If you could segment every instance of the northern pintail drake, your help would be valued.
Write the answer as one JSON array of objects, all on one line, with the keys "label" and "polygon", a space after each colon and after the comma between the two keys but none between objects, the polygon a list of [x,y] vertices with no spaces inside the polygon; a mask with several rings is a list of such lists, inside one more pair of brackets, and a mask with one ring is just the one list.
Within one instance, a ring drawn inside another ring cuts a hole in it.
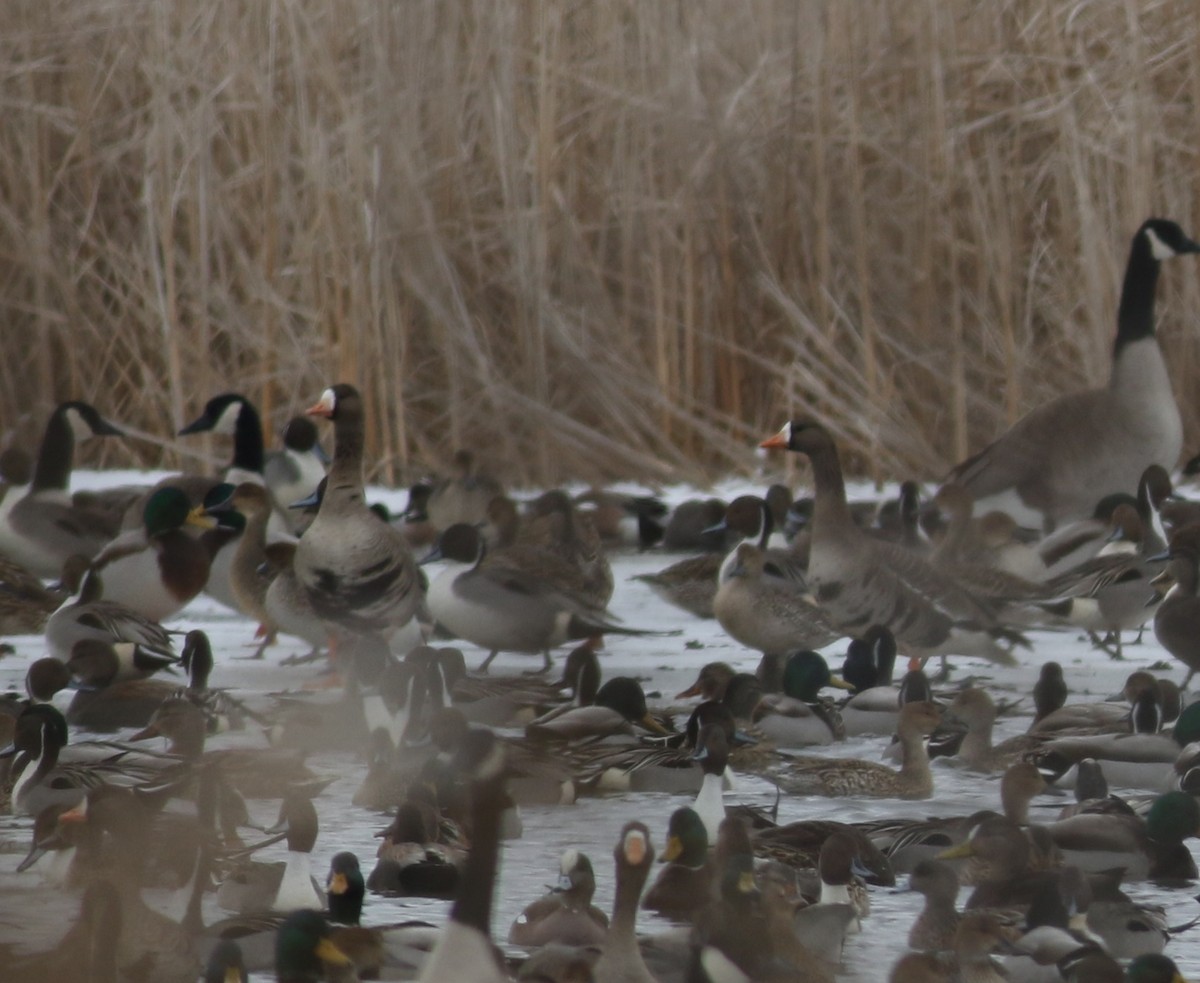
[{"label": "northern pintail drake", "polygon": [[741,543],[726,562],[723,581],[718,587],[713,603],[714,612],[723,629],[738,642],[767,656],[779,659],[789,651],[824,647],[841,635],[833,626],[826,611],[813,600],[805,583],[779,574],[771,565],[768,554],[753,544]]},{"label": "northern pintail drake", "polygon": [[848,684],[832,676],[823,657],[813,651],[799,651],[789,656],[784,666],[782,693],[764,695],[751,716],[757,731],[781,748],[828,744],[843,738],[845,734],[839,711],[831,702],[820,698],[819,691],[829,685],[848,690]]},{"label": "northern pintail drake", "polygon": [[425,509],[430,522],[436,531],[442,531],[457,523],[479,524],[486,519],[488,504],[496,497],[505,494],[499,481],[478,466],[474,455],[470,450],[460,449],[453,454],[450,474],[432,486]]},{"label": "northern pintail drake", "polygon": [[716,724],[707,724],[700,728],[696,750],[693,756],[703,774],[701,787],[692,806],[704,825],[710,842],[716,842],[720,826],[726,815],[723,797],[723,778],[728,761],[729,749],[728,740],[724,728]]},{"label": "northern pintail drake", "polygon": [[290,418],[282,433],[282,449],[267,453],[264,460],[263,477],[277,513],[283,517],[284,524],[291,533],[298,535],[302,524],[301,518],[290,506],[312,494],[325,476],[330,460],[320,443],[317,427],[309,417],[301,415]]},{"label": "northern pintail drake", "polygon": [[977,655],[1011,665],[1013,657],[998,641],[1013,636],[999,624],[996,606],[961,588],[955,580],[918,555],[899,546],[870,538],[854,523],[846,499],[844,481],[836,447],[827,429],[814,421],[798,419],[786,424],[776,436],[761,443],[762,447],[788,449],[808,456],[812,464],[816,491],[808,574],[818,602],[836,628],[853,635],[879,623],[891,629],[901,650],[923,657],[935,654]]},{"label": "northern pintail drake", "polygon": [[854,796],[915,799],[929,798],[933,792],[933,783],[924,738],[933,733],[942,718],[936,704],[921,701],[906,704],[899,713],[898,734],[903,751],[903,762],[900,770],[896,771],[877,763],[863,760],[808,757],[791,759],[779,776],[781,786],[794,795]]},{"label": "northern pintail drake", "polygon": [[108,543],[92,560],[91,571],[103,578],[103,596],[105,600],[123,605],[154,621],[163,621],[177,614],[207,586],[213,554],[206,542],[184,531],[185,526],[202,529],[211,529],[217,524],[204,513],[203,506],[192,507],[186,493],[175,487],[164,487],[154,492],[144,505],[141,528],[126,531]]},{"label": "northern pintail drake", "polygon": [[681,807],[671,814],[668,825],[667,840],[660,861],[665,865],[641,901],[641,907],[658,912],[666,917],[685,921],[707,904],[713,889],[712,879],[713,871],[708,861],[708,835],[704,822],[696,811],[689,807]]},{"label": "northern pintail drake", "polygon": [[544,655],[543,672],[552,667],[549,650],[571,640],[579,640],[602,634],[658,634],[616,624],[599,609],[587,608],[532,572],[487,566],[485,546],[477,528],[458,523],[443,532],[437,553],[448,562],[429,587],[428,603],[431,614],[448,632],[490,651],[479,671],[484,671],[501,651]]},{"label": "northern pintail drake", "polygon": [[68,490],[75,444],[97,436],[120,436],[123,432],[107,421],[90,404],[74,401],[60,404],[48,419],[29,489],[9,509],[0,528],[0,552],[26,567],[39,577],[52,578],[59,575],[67,558],[77,553],[91,559],[117,532],[120,523],[108,509],[74,504]]},{"label": "northern pintail drake", "polygon": [[355,387],[340,383],[326,390],[308,413],[332,420],[335,430],[334,457],[321,507],[296,549],[293,568],[317,615],[356,633],[379,633],[386,636],[409,623],[423,606],[423,581],[403,535],[373,514],[365,502],[363,479],[363,403]]},{"label": "northern pintail drake", "polygon": [[595,876],[590,859],[578,850],[568,849],[560,857],[558,879],[548,894],[527,906],[515,920],[509,930],[508,941],[516,945],[532,947],[554,944],[573,946],[599,945],[603,943],[609,927],[609,918],[591,903],[595,890]]},{"label": "northern pintail drake", "polygon": [[502,746],[489,731],[471,730],[464,738],[457,754],[460,767],[469,778],[472,843],[449,919],[439,934],[437,942],[419,977],[420,983],[443,983],[450,980],[471,980],[480,983],[504,983],[506,975],[498,959],[490,934],[491,909],[499,851],[501,817],[505,807],[505,756]]},{"label": "northern pintail drake", "polygon": [[643,960],[636,936],[636,923],[639,900],[653,864],[654,854],[648,828],[640,822],[628,822],[623,828],[614,852],[616,871],[616,891],[610,928],[601,948],[601,954],[593,969],[595,983],[656,983]]},{"label": "northern pintail drake", "polygon": [[1111,374],[1107,385],[1063,396],[1030,412],[990,445],[956,467],[948,478],[964,485],[983,510],[999,508],[1013,512],[1022,522],[1047,528],[1091,513],[1097,490],[1134,490],[1143,471],[1152,464],[1174,468],[1182,447],[1182,424],[1161,350],[1155,334],[1154,302],[1161,261],[1175,256],[1200,252],[1200,245],[1189,239],[1175,222],[1154,217],[1145,221],[1133,237],[1119,304]]},{"label": "northern pintail drake", "polygon": [[241,914],[268,911],[290,911],[300,908],[324,910],[326,903],[325,893],[311,871],[311,853],[318,837],[318,817],[311,799],[304,795],[294,793],[283,800],[277,824],[270,832],[284,832],[288,852],[285,861],[268,863],[251,860],[238,865],[223,879],[217,892],[217,902],[222,909]]},{"label": "northern pintail drake", "polygon": [[149,678],[151,673],[175,664],[174,660],[144,650],[128,642],[117,646],[98,639],[81,639],[74,646],[66,668],[75,681],[77,691],[65,715],[70,725],[96,731],[109,732],[129,727],[138,728],[145,727],[160,705],[178,690],[177,684],[161,679]]},{"label": "northern pintail drake", "polygon": [[45,631],[47,649],[53,655],[65,661],[70,658],[76,642],[87,638],[115,645],[135,643],[140,650],[174,658],[174,651],[170,636],[159,623],[124,605],[103,598],[104,586],[101,576],[85,568],[81,561],[69,560],[64,569],[64,585],[72,594],[47,620]]}]

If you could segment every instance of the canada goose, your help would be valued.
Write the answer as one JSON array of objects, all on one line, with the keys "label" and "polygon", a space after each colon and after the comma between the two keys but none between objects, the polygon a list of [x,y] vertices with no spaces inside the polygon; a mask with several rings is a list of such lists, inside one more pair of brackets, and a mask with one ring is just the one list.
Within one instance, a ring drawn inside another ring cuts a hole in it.
[{"label": "canada goose", "polygon": [[997,507],[1015,513],[1019,520],[1051,529],[1057,524],[1090,514],[1097,491],[1134,491],[1144,470],[1154,463],[1173,469],[1182,449],[1182,424],[1155,332],[1154,300],[1161,261],[1179,255],[1200,252],[1200,245],[1188,238],[1175,222],[1151,217],[1133,236],[1119,305],[1111,375],[1107,385],[1063,396],[1030,412],[994,442],[953,469],[947,479],[963,484],[984,511]]}]

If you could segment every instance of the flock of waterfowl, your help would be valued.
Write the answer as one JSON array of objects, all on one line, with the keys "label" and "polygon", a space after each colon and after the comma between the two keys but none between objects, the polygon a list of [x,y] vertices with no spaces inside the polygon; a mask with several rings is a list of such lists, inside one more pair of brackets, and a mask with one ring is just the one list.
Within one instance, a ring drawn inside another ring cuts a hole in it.
[{"label": "flock of waterfowl", "polygon": [[[353,385],[335,384],[286,428],[282,449],[268,453],[258,412],[240,395],[216,396],[180,437],[207,431],[232,437],[234,459],[220,475],[172,474],[153,484],[70,490],[74,443],[122,432],[87,403],[65,402],[51,415],[35,458],[14,447],[0,454],[0,635],[11,638],[24,688],[0,701],[3,825],[21,909],[0,904],[0,980],[235,981],[260,971],[280,980],[585,981],[827,981],[847,972],[859,979],[1174,983],[1182,978],[1168,944],[1196,922],[1136,899],[1138,883],[1185,893],[1198,875],[1187,842],[1200,828],[1200,704],[1189,703],[1188,683],[1200,664],[1200,506],[1183,495],[1182,426],[1153,325],[1160,262],[1200,250],[1172,221],[1149,219],[1134,236],[1120,302],[1110,383],[1045,404],[952,472],[929,498],[911,481],[889,502],[849,502],[832,429],[803,415],[760,444],[811,463],[811,498],[776,483],[759,495],[678,502],[610,491],[512,496],[461,450],[446,477],[414,485],[402,515],[369,503],[364,485],[364,405]],[[514,843],[564,837],[593,796],[637,804],[620,828],[577,830],[577,845],[543,859],[555,882],[505,926],[492,926],[499,864]],[[193,614],[202,604],[223,605],[266,667],[275,641],[300,640],[287,693],[217,687],[239,656],[214,645]],[[871,933],[872,895],[904,882],[924,899],[900,950],[876,966],[853,965],[855,935]],[[311,857],[322,825],[337,827],[332,783],[353,784],[353,807],[379,814],[377,835],[340,845],[326,872]],[[1095,670],[1135,651],[1152,656],[1110,700],[1083,700]],[[962,676],[961,657],[996,675],[1036,659],[1041,674],[1028,694]],[[1082,669],[1035,656],[1052,633],[1084,633],[1092,644]],[[681,659],[696,619],[715,619],[724,660]],[[443,924],[379,917],[418,897],[450,904]],[[637,644],[655,664],[631,676],[603,671],[608,649]],[[989,775],[980,809],[953,815],[935,801]],[[628,623],[609,609],[616,591],[639,591],[645,623]],[[655,571],[615,583],[610,556],[654,558]],[[530,673],[491,675],[499,655],[536,657]],[[841,820],[804,815],[806,802],[845,799]],[[1073,788],[1072,804],[1044,813],[1039,796]],[[615,884],[611,915],[592,904],[599,884]],[[333,454],[325,459],[314,419],[330,424]],[[741,789],[775,789],[775,809],[762,794],[733,805]],[[613,843],[612,863],[579,845]],[[673,699],[642,685],[680,683]]]}]

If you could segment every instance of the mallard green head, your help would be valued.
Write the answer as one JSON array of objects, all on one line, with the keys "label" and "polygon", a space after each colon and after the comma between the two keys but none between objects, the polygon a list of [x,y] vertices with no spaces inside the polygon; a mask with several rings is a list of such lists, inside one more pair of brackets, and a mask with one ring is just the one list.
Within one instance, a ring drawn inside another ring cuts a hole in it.
[{"label": "mallard green head", "polygon": [[681,807],[673,812],[669,820],[667,844],[659,861],[664,862],[676,862],[689,867],[697,867],[703,864],[707,858],[708,842],[707,831],[699,814],[689,807]]},{"label": "mallard green head", "polygon": [[1128,966],[1126,978],[1131,983],[1188,983],[1172,959],[1161,954],[1144,954],[1134,959]]},{"label": "mallard green head", "polygon": [[1153,839],[1161,843],[1179,843],[1189,837],[1200,835],[1200,805],[1194,797],[1184,792],[1167,792],[1154,801],[1146,817],[1147,834]]},{"label": "mallard green head", "polygon": [[786,695],[805,702],[815,702],[820,689],[831,685],[846,689],[851,688],[839,679],[834,679],[824,658],[814,651],[801,651],[792,654],[785,664],[782,681],[782,690]]}]

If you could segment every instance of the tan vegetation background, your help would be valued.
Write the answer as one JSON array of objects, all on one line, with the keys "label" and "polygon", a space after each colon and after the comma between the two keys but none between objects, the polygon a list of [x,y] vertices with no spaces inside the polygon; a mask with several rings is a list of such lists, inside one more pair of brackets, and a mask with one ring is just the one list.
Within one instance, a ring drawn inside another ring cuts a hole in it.
[{"label": "tan vegetation background", "polygon": [[[509,480],[618,477],[695,479],[753,465],[752,442],[794,410],[820,414],[852,449],[860,472],[933,476],[1039,401],[1105,377],[1128,238],[1146,215],[1165,214],[1200,235],[1200,5],[1193,0],[578,0],[563,4],[485,0],[6,0],[0,13],[0,443],[34,440],[51,405],[78,395],[153,439],[98,442],[89,462],[186,464],[168,436],[218,392],[237,389],[256,399],[274,428],[334,380],[354,381],[368,394],[376,478],[402,481],[468,443]],[[1193,439],[1200,358],[1200,268],[1189,258],[1169,267],[1159,290],[1161,333]]]}]

